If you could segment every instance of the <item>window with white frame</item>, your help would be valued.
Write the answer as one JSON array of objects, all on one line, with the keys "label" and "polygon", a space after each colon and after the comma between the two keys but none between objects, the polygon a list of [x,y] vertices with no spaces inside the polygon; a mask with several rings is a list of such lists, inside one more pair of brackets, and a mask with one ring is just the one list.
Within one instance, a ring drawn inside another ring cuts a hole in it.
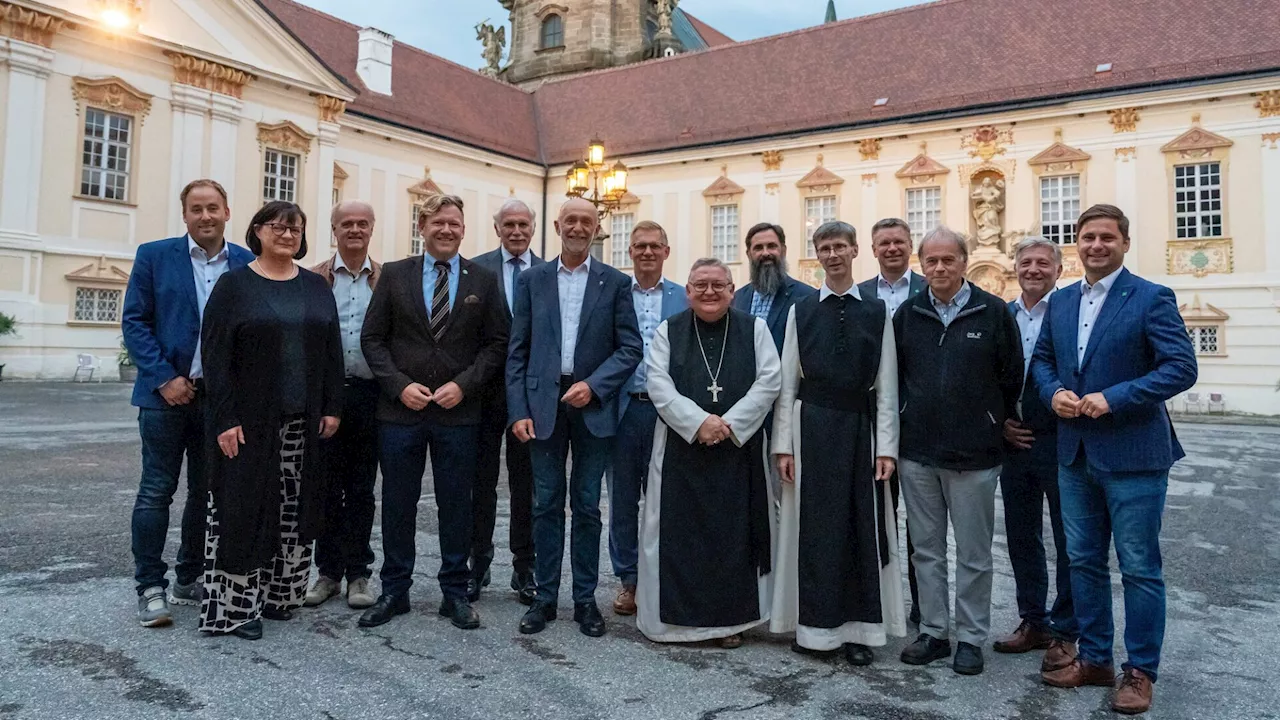
[{"label": "window with white frame", "polygon": [[805,198],[805,258],[817,258],[812,241],[813,235],[822,224],[836,219],[836,196],[821,196]]},{"label": "window with white frame", "polygon": [[590,244],[589,253],[592,259],[599,262],[604,262],[605,250],[604,241],[598,237]]},{"label": "window with white frame", "polygon": [[1197,355],[1220,355],[1224,354],[1221,342],[1220,325],[1215,324],[1211,325],[1188,325],[1187,330]]},{"label": "window with white frame", "polygon": [[726,263],[738,261],[739,226],[739,205],[716,205],[711,207],[711,233],[712,243],[711,252],[712,256]]},{"label": "window with white frame", "polygon": [[941,224],[941,187],[908,188],[906,192],[906,219],[911,231],[913,243],[917,244],[926,235]]},{"label": "window with white frame", "polygon": [[423,253],[423,238],[419,226],[419,219],[423,205],[415,203],[411,205],[410,242],[410,255],[419,255]]},{"label": "window with white frame", "polygon": [[1059,245],[1075,244],[1076,238],[1076,221],[1080,213],[1080,175],[1047,176],[1040,179],[1040,210],[1041,232],[1043,236]]},{"label": "window with white frame", "polygon": [[1175,179],[1175,204],[1176,238],[1187,239],[1209,237],[1221,237],[1223,233],[1221,166],[1218,161],[1188,165],[1174,165]]},{"label": "window with white frame", "polygon": [[127,201],[133,142],[133,117],[109,112],[87,106],[85,115],[80,195],[116,201]]},{"label": "window with white frame", "polygon": [[76,287],[74,305],[73,320],[79,322],[90,322],[119,323],[121,319],[121,309],[123,294],[123,290],[85,287]]},{"label": "window with white frame", "polygon": [[616,268],[630,268],[632,264],[629,249],[630,235],[635,223],[634,213],[616,213],[611,216],[611,245],[612,265]]},{"label": "window with white frame", "polygon": [[278,200],[296,202],[296,195],[298,176],[299,156],[274,149],[265,149],[264,159],[263,200],[267,202]]}]

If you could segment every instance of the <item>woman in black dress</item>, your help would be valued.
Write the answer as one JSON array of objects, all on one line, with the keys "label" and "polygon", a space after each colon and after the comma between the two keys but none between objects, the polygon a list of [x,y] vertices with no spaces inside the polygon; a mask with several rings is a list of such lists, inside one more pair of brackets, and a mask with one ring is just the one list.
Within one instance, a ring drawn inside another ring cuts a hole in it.
[{"label": "woman in black dress", "polygon": [[306,254],[305,215],[296,204],[278,201],[266,204],[251,220],[245,242],[258,258],[247,266],[227,273],[216,284],[208,300],[202,328],[202,358],[210,406],[211,436],[219,448],[211,467],[205,572],[200,631],[258,639],[262,633],[261,617],[286,621],[305,599],[313,541],[323,520],[324,480],[318,466],[319,439],[331,437],[338,428],[343,385],[343,366],[337,306],[325,280],[293,262]]}]

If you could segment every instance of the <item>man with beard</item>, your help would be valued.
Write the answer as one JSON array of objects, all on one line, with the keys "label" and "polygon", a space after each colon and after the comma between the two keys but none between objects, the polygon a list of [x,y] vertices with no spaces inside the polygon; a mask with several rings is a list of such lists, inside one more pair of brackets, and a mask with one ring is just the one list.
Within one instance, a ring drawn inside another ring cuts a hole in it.
[{"label": "man with beard", "polygon": [[649,393],[659,417],[643,513],[640,543],[637,629],[654,642],[694,642],[718,639],[726,649],[741,646],[741,632],[769,620],[772,533],[765,450],[760,429],[777,396],[781,377],[778,355],[763,321],[729,307],[733,289],[731,272],[720,260],[707,258],[694,262],[686,288],[690,309],[670,317],[656,330],[647,364]]},{"label": "man with beard", "polygon": [[782,227],[768,223],[761,223],[750,228],[746,236],[746,248],[750,266],[750,283],[736,292],[733,298],[732,307],[764,320],[774,340],[776,349],[781,352],[784,339],[787,314],[796,302],[817,292],[814,288],[790,277],[787,269],[785,232]]},{"label": "man with beard", "polygon": [[[525,271],[517,284],[506,372],[508,414],[516,440],[529,442],[534,482],[533,529],[535,549],[536,600],[519,624],[520,633],[539,633],[556,617],[563,556],[566,494],[572,510],[571,557],[575,622],[583,634],[599,638],[607,629],[595,601],[599,567],[601,516],[599,506],[601,484],[618,426],[618,396],[644,356],[631,293],[631,278],[589,256],[599,229],[599,217],[592,203],[575,197],[562,206],[555,226],[563,245],[559,259]],[[571,476],[566,480],[566,465],[570,451],[574,457]]]}]

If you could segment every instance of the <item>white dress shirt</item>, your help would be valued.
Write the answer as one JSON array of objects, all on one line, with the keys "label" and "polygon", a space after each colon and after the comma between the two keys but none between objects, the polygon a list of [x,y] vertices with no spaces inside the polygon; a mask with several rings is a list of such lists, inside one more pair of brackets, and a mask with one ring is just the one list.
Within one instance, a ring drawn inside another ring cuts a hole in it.
[{"label": "white dress shirt", "polygon": [[[662,310],[664,291],[664,283],[660,280],[653,288],[643,289],[638,281],[633,277],[631,288],[634,308],[643,344],[644,358],[648,358],[653,337],[658,325],[662,322]],[[647,378],[646,363],[642,361],[638,367],[628,388],[627,392],[645,392]]]},{"label": "white dress shirt", "polygon": [[877,293],[877,298],[886,304],[889,316],[892,317],[900,306],[909,299],[912,272],[909,268],[897,281],[890,283],[882,274],[878,274],[876,283]]},{"label": "white dress shirt", "polygon": [[[198,313],[202,323],[204,311],[213,286],[222,275],[228,270],[229,260],[228,248],[224,240],[221,250],[210,258],[204,249],[187,234],[188,248],[192,266],[198,306]],[[188,377],[193,380],[203,377],[201,357],[201,343],[198,335],[195,349]]]},{"label": "white dress shirt", "polygon": [[518,258],[521,272],[530,269],[532,256],[531,251],[527,249],[519,256],[512,255],[505,247],[500,247],[500,253],[502,260],[502,275],[508,308],[514,311],[514,267],[511,262],[513,258]]},{"label": "white dress shirt", "polygon": [[584,262],[572,270],[566,268],[561,260],[557,261],[557,279],[562,338],[561,353],[561,373],[565,375],[572,374],[574,367],[574,356],[585,294],[589,278],[591,259],[589,255]]},{"label": "white dress shirt", "polygon": [[1089,341],[1098,317],[1109,292],[1123,268],[1119,268],[1093,285],[1089,285],[1086,279],[1081,280],[1081,297],[1079,313],[1078,342],[1078,350],[1077,363],[1082,364]]},{"label": "white dress shirt", "polygon": [[1023,383],[1025,384],[1028,370],[1048,306],[1049,298],[1053,293],[1052,289],[1029,310],[1025,306],[1023,297],[1021,293],[1015,301],[1015,317],[1019,328],[1022,344],[1024,363],[1024,370]]},{"label": "white dress shirt", "polygon": [[372,273],[372,263],[367,255],[361,268],[354,274],[347,266],[339,253],[334,259],[332,291],[336,300],[340,324],[345,376],[372,379],[373,375],[364,357],[361,347],[361,331],[372,294],[369,280]]}]

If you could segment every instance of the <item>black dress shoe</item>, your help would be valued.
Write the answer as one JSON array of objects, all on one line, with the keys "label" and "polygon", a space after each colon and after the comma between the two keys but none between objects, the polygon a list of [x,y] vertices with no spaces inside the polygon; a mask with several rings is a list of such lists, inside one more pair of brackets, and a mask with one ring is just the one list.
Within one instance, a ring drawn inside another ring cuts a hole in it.
[{"label": "black dress shoe", "polygon": [[583,634],[592,637],[599,637],[604,635],[606,631],[606,623],[595,602],[588,602],[575,604],[574,621],[578,623]]},{"label": "black dress shoe", "polygon": [[264,607],[261,613],[261,617],[267,619],[275,621],[287,621],[293,619],[293,614],[289,609],[283,608],[278,608]]},{"label": "black dress shoe", "polygon": [[953,664],[953,669],[955,673],[963,675],[977,675],[982,673],[984,668],[984,661],[981,648],[965,642],[958,642]]},{"label": "black dress shoe", "polygon": [[556,606],[548,602],[535,602],[522,618],[519,625],[519,632],[523,634],[535,634],[544,630],[548,622],[556,620],[557,615]]},{"label": "black dress shoe", "polygon": [[915,641],[902,650],[900,658],[902,662],[911,665],[924,665],[939,659],[949,657],[951,653],[951,645],[949,640],[940,640],[922,632]]},{"label": "black dress shoe", "polygon": [[382,625],[388,622],[396,616],[408,613],[410,609],[407,593],[395,596],[383,594],[378,599],[375,604],[364,612],[358,621],[358,625],[362,627],[374,627]]},{"label": "black dress shoe", "polygon": [[482,579],[473,577],[468,580],[465,592],[467,601],[473,603],[478,601],[481,595],[482,583]]},{"label": "black dress shoe", "polygon": [[532,605],[536,595],[536,585],[532,572],[523,572],[513,571],[511,582],[511,589],[517,593],[518,600],[521,604],[528,605]]},{"label": "black dress shoe", "polygon": [[461,629],[475,629],[480,627],[480,618],[478,614],[466,599],[454,599],[446,598],[442,603],[439,609],[439,615],[449,618],[454,626]]},{"label": "black dress shoe", "polygon": [[868,666],[872,664],[874,657],[871,649],[865,645],[854,643],[848,643],[844,645],[845,657],[851,665],[858,666]]},{"label": "black dress shoe", "polygon": [[263,632],[263,627],[260,619],[255,619],[232,630],[231,634],[246,640],[258,640],[262,638]]}]

